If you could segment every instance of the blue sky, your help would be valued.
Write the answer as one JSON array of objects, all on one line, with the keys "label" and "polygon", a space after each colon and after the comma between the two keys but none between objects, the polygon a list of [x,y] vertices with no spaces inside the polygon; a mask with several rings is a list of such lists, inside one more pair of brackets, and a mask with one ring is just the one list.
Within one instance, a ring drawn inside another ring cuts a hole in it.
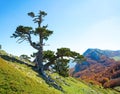
[{"label": "blue sky", "polygon": [[0,44],[2,45],[2,49],[6,50],[7,52],[15,55],[28,54],[28,55],[35,51],[32,47],[30,47],[29,43],[25,42],[24,42],[20,44],[16,43],[17,40],[9,38],[15,30],[17,26],[22,25],[36,27],[37,25],[33,23],[31,18],[27,15],[27,13],[32,11],[36,13],[38,13],[39,10],[43,10],[47,12],[48,14],[45,18],[45,20],[43,24],[48,24],[48,29],[53,30],[54,34],[48,38],[50,39],[45,43],[50,45],[43,48],[46,50],[48,49],[56,51],[57,48],[63,47],[67,47],[82,54],[87,48],[98,48],[103,49],[120,50],[120,43],[119,45],[120,37],[120,0],[0,0]]}]

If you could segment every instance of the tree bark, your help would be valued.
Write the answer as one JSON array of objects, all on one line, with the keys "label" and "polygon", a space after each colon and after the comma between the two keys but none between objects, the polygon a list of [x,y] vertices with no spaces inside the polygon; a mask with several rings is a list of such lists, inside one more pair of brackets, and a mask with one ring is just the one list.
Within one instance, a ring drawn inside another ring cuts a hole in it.
[{"label": "tree bark", "polygon": [[37,58],[38,65],[38,69],[42,74],[43,72],[43,66],[44,68],[43,63],[43,55],[42,57],[43,53],[42,48],[41,46],[37,54],[37,55],[36,59]]},{"label": "tree bark", "polygon": [[[42,31],[40,31],[39,34],[39,41],[40,43],[39,44],[40,46],[37,57],[38,67],[39,72],[42,76],[46,77],[44,70],[43,59],[43,42]],[[40,21],[38,23],[38,28],[42,27],[41,26],[42,19],[42,15],[40,15],[39,19]]]}]

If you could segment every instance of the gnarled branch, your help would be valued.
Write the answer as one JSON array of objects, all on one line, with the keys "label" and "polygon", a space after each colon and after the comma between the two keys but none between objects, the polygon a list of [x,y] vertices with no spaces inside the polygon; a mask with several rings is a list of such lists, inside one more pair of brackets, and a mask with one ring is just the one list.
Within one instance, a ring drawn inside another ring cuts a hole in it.
[{"label": "gnarled branch", "polygon": [[31,46],[37,50],[39,50],[39,47],[34,44],[34,42],[32,42],[31,37],[30,33],[29,35],[28,33],[28,40]]}]

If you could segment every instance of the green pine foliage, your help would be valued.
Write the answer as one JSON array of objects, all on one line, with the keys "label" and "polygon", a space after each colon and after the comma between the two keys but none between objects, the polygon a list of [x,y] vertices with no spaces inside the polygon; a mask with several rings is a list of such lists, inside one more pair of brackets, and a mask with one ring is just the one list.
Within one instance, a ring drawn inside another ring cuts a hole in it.
[{"label": "green pine foliage", "polygon": [[54,68],[56,72],[57,73],[62,76],[64,77],[68,77],[69,75],[68,71],[69,73],[69,68],[68,64],[69,60],[65,59],[58,59],[54,65],[53,69]]}]

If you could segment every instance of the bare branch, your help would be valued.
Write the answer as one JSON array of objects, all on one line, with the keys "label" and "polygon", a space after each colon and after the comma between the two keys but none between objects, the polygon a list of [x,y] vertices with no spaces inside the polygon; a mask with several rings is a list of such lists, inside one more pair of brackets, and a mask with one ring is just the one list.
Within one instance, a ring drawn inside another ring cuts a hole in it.
[{"label": "bare branch", "polygon": [[25,38],[23,39],[19,42],[18,41],[19,44],[23,42],[23,41],[27,39]]}]

